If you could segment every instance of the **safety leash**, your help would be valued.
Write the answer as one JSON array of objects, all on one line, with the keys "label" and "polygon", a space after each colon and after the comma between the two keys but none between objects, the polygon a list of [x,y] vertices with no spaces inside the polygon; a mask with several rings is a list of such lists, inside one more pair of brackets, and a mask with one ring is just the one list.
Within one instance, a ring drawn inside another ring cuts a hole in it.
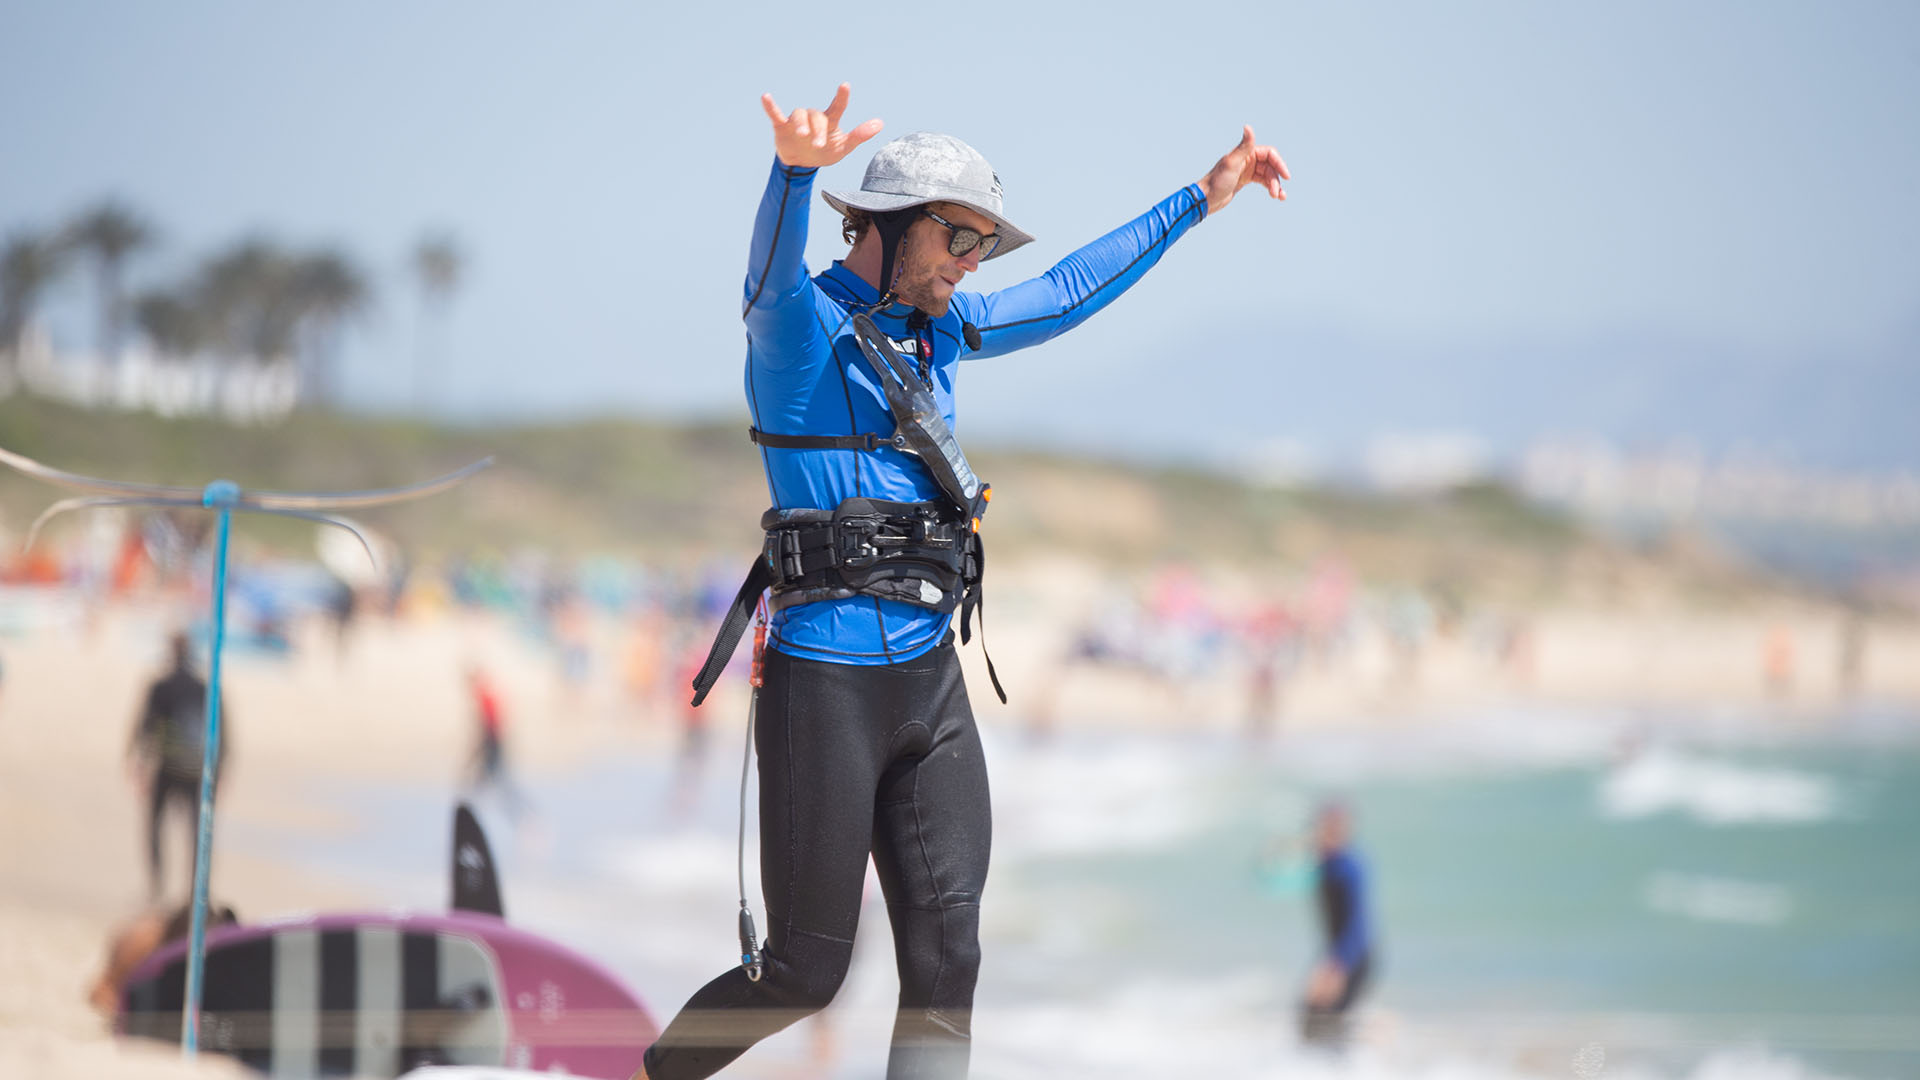
[{"label": "safety leash", "polygon": [[754,743],[754,731],[759,693],[763,683],[763,666],[766,638],[765,604],[755,612],[753,659],[750,680],[751,687],[740,788],[737,851],[737,877],[739,889],[739,905],[738,927],[742,967],[751,981],[758,982],[764,971],[756,927],[745,895],[744,870],[744,836],[747,787]]}]

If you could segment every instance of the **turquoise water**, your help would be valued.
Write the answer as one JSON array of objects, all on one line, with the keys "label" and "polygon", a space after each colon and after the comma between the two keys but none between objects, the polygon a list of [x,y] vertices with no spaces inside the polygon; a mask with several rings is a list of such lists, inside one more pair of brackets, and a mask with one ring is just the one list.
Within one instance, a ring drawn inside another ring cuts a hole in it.
[{"label": "turquoise water", "polygon": [[[1397,771],[1327,783],[1309,770],[1224,766],[1193,795],[1220,803],[1224,811],[1178,846],[1059,859],[1021,868],[999,885],[1041,891],[1063,905],[1091,890],[1124,897],[1124,917],[1108,923],[1101,946],[1172,977],[1198,980],[1252,951],[1295,980],[1310,961],[1312,900],[1265,890],[1249,865],[1274,825],[1319,790],[1339,790],[1360,809],[1362,849],[1374,873],[1382,965],[1373,1005],[1430,1030],[1436,1044],[1495,1044],[1514,1056],[1557,1043],[1607,1042],[1622,1057],[1683,1074],[1704,1048],[1761,1043],[1846,1076],[1920,1075],[1920,754],[1909,745],[1657,748],[1652,763],[1436,764],[1431,773]],[[1667,786],[1658,806],[1614,808],[1606,798],[1637,772]],[[1717,785],[1730,806],[1718,807],[1698,794]]]},{"label": "turquoise water", "polygon": [[[1215,737],[1087,737],[1038,746],[990,734],[996,820],[995,862],[985,908],[975,1065],[981,1077],[1205,1075],[1570,1076],[1573,1054],[1600,1047],[1608,1077],[1920,1076],[1920,747],[1902,718],[1859,719],[1813,734],[1755,739],[1746,721],[1604,716],[1481,717],[1469,722],[1294,737],[1257,750]],[[538,819],[529,827],[496,826],[513,919],[605,959],[664,1014],[729,961],[734,900],[733,815],[738,758],[716,749],[690,811],[671,810],[670,762],[625,759],[531,786]],[[1302,1054],[1293,1044],[1292,1005],[1316,947],[1311,897],[1278,890],[1257,869],[1263,849],[1294,836],[1314,798],[1330,791],[1346,796],[1358,811],[1358,843],[1373,871],[1381,963],[1356,1054],[1342,1064]],[[305,858],[409,905],[444,904],[444,794],[320,785],[313,797],[360,807],[370,827],[343,840],[298,839]],[[836,1076],[880,1075],[893,985],[883,917],[869,908],[853,975],[836,1007]],[[794,1032],[747,1059],[770,1075],[813,1052],[807,1036]],[[279,844],[287,837],[240,833],[231,844]],[[414,834],[392,822],[429,822]]]}]

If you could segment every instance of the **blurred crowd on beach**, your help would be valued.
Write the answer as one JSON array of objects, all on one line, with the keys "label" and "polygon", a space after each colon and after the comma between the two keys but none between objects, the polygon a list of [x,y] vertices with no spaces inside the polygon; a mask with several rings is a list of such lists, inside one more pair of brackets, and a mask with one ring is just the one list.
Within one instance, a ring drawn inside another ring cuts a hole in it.
[{"label": "blurred crowd on beach", "polygon": [[[1386,708],[1417,711],[1468,685],[1483,694],[1578,693],[1594,682],[1613,698],[1661,692],[1663,664],[1736,694],[1779,702],[1848,700],[1864,693],[1906,693],[1892,659],[1909,647],[1910,628],[1843,603],[1782,604],[1644,616],[1539,609],[1475,598],[1446,580],[1418,583],[1367,580],[1337,553],[1260,573],[1167,560],[1122,574],[1079,560],[1027,560],[999,570],[994,590],[996,662],[1021,680],[1012,715],[1034,734],[1102,712],[1115,720],[1143,710],[1158,724],[1237,728],[1259,739],[1283,726],[1301,692],[1323,714]],[[739,552],[693,552],[670,558],[485,550],[419,561],[373,534],[371,552],[342,531],[320,529],[306,555],[237,536],[230,567],[226,646],[232,653],[266,659],[322,650],[349,664],[365,626],[495,625],[546,671],[557,711],[698,728],[701,714],[686,707],[688,685],[744,570]],[[0,550],[0,664],[9,638],[71,628],[84,639],[111,611],[144,611],[158,632],[186,631],[204,650],[209,643],[210,515],[114,511],[74,519],[24,550],[14,534]],[[748,660],[744,649],[728,671],[736,689]]]}]

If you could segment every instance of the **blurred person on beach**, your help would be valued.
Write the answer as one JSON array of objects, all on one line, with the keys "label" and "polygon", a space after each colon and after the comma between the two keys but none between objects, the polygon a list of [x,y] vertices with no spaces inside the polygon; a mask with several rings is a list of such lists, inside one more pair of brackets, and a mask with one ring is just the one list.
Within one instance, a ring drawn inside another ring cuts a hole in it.
[{"label": "blurred person on beach", "polygon": [[1394,590],[1383,603],[1379,615],[1392,660],[1389,688],[1401,692],[1412,691],[1418,681],[1425,646],[1435,629],[1435,609],[1420,589],[1403,587]]},{"label": "blurred person on beach", "polygon": [[1250,741],[1262,743],[1273,736],[1279,723],[1285,687],[1298,662],[1300,623],[1286,603],[1278,599],[1271,599],[1260,605],[1243,623],[1241,641],[1247,665],[1247,735]]},{"label": "blurred person on beach", "polygon": [[[711,1076],[760,1040],[830,1003],[848,971],[866,861],[873,855],[893,926],[900,990],[888,1077],[963,1077],[969,1065],[972,1002],[979,963],[979,907],[989,860],[991,821],[985,763],[952,636],[953,613],[977,602],[978,570],[936,552],[980,553],[974,520],[984,512],[985,492],[956,459],[951,433],[958,360],[1002,355],[1046,341],[1096,314],[1148,272],[1184,233],[1223,209],[1249,183],[1280,199],[1286,169],[1274,148],[1256,144],[1250,126],[1218,163],[1137,218],[1071,254],[1044,275],[989,294],[958,291],[965,275],[1032,240],[1003,216],[1002,184],[979,152],[951,135],[911,133],[876,152],[858,190],[823,192],[852,250],[811,278],[803,260],[814,177],[879,132],[879,119],[842,129],[850,89],[842,83],[827,108],[786,111],[763,95],[777,153],[755,222],[742,307],[748,338],[746,392],[774,506],[762,526],[797,546],[857,540],[858,523],[820,525],[837,511],[873,522],[890,548],[915,550],[939,578],[844,577],[845,563],[761,558],[735,597],[696,692],[709,690],[774,573],[763,685],[756,692],[761,861],[769,933],[763,948],[743,940],[743,961],[696,992],[647,1053],[642,1075],[672,1080]],[[880,384],[876,360],[895,375],[885,388],[920,403],[899,418]],[[894,447],[892,432],[916,432],[927,456],[911,456]],[[913,570],[890,550],[888,567]]]},{"label": "blurred person on beach", "polygon": [[1768,696],[1778,699],[1790,696],[1794,687],[1796,664],[1796,645],[1791,629],[1784,623],[1776,622],[1769,627],[1763,640],[1761,663],[1764,687]]},{"label": "blurred person on beach", "polygon": [[1836,668],[1836,685],[1841,696],[1850,700],[1859,695],[1864,683],[1866,640],[1866,619],[1860,602],[1850,600],[1844,609],[1837,639]]},{"label": "blurred person on beach", "polygon": [[[150,955],[166,944],[187,937],[191,927],[192,905],[184,903],[170,912],[161,908],[148,908],[113,930],[109,935],[106,961],[101,972],[89,987],[88,1000],[97,1011],[110,1018],[117,1013],[128,976]],[[237,924],[239,920],[231,906],[209,901],[206,922],[208,929]]]},{"label": "blurred person on beach", "polygon": [[336,662],[344,667],[348,651],[349,643],[359,604],[358,592],[352,584],[337,576],[330,576],[324,602],[324,610],[333,632]]},{"label": "blurred person on beach", "polygon": [[1375,957],[1370,888],[1364,861],[1352,845],[1350,809],[1343,801],[1329,800],[1321,804],[1315,813],[1313,831],[1318,858],[1317,899],[1326,949],[1310,973],[1302,1001],[1301,1036],[1304,1043],[1333,1050],[1344,1049],[1349,1035],[1348,1013],[1370,981]]},{"label": "blurred person on beach", "polygon": [[478,663],[469,663],[465,672],[475,721],[476,740],[463,789],[468,796],[477,796],[484,787],[498,792],[511,817],[518,818],[526,805],[509,772],[504,741],[505,717],[499,694],[490,677]]},{"label": "blurred person on beach", "polygon": [[1324,558],[1317,564],[1309,581],[1301,604],[1306,646],[1317,667],[1322,670],[1330,669],[1336,657],[1350,646],[1350,625],[1355,584],[1353,573],[1342,557]]},{"label": "blurred person on beach", "polygon": [[633,618],[623,655],[623,680],[629,703],[642,721],[652,718],[665,689],[664,669],[667,663],[669,644],[667,639],[669,626],[666,614],[658,605],[649,603]]},{"label": "blurred person on beach", "polygon": [[[675,713],[679,720],[680,738],[669,810],[675,819],[684,821],[690,817],[698,802],[699,792],[704,772],[710,733],[707,712],[679,699],[675,703]],[[686,685],[696,677],[705,659],[705,645],[696,636],[688,635],[679,644],[680,652],[673,668],[680,685]]]},{"label": "blurred person on beach", "polygon": [[576,592],[569,591],[553,610],[551,625],[562,704],[566,713],[577,717],[583,705],[591,668],[591,632],[590,613],[585,599]]},{"label": "blurred person on beach", "polygon": [[[129,740],[128,756],[147,799],[147,826],[150,896],[156,900],[163,895],[162,824],[168,806],[177,804],[184,815],[197,859],[199,798],[205,746],[207,683],[192,669],[193,647],[186,632],[175,632],[169,640],[170,664],[148,687]],[[214,757],[214,793],[225,773],[230,752],[229,733],[232,715],[222,700],[220,734]]]}]

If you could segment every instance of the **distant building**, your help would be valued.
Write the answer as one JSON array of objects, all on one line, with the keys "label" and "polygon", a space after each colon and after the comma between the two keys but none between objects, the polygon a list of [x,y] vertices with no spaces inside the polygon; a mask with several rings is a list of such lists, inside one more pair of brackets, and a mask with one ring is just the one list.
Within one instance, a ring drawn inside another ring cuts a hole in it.
[{"label": "distant building", "polygon": [[1732,454],[1715,461],[1692,449],[1628,453],[1599,440],[1540,443],[1524,453],[1517,478],[1520,488],[1531,497],[1596,517],[1647,517],[1665,520],[1705,519],[1760,522],[1804,522],[1853,528],[1920,525],[1920,477],[1907,472],[1879,476],[1830,472],[1787,465],[1755,455]]},{"label": "distant building", "polygon": [[265,362],[228,362],[205,355],[181,358],[159,354],[146,342],[138,339],[113,362],[92,353],[56,353],[43,325],[29,325],[12,368],[14,379],[0,379],[0,398],[19,390],[82,408],[150,412],[163,417],[216,416],[238,424],[273,424],[284,420],[299,403],[299,369],[291,357],[277,357]]}]

